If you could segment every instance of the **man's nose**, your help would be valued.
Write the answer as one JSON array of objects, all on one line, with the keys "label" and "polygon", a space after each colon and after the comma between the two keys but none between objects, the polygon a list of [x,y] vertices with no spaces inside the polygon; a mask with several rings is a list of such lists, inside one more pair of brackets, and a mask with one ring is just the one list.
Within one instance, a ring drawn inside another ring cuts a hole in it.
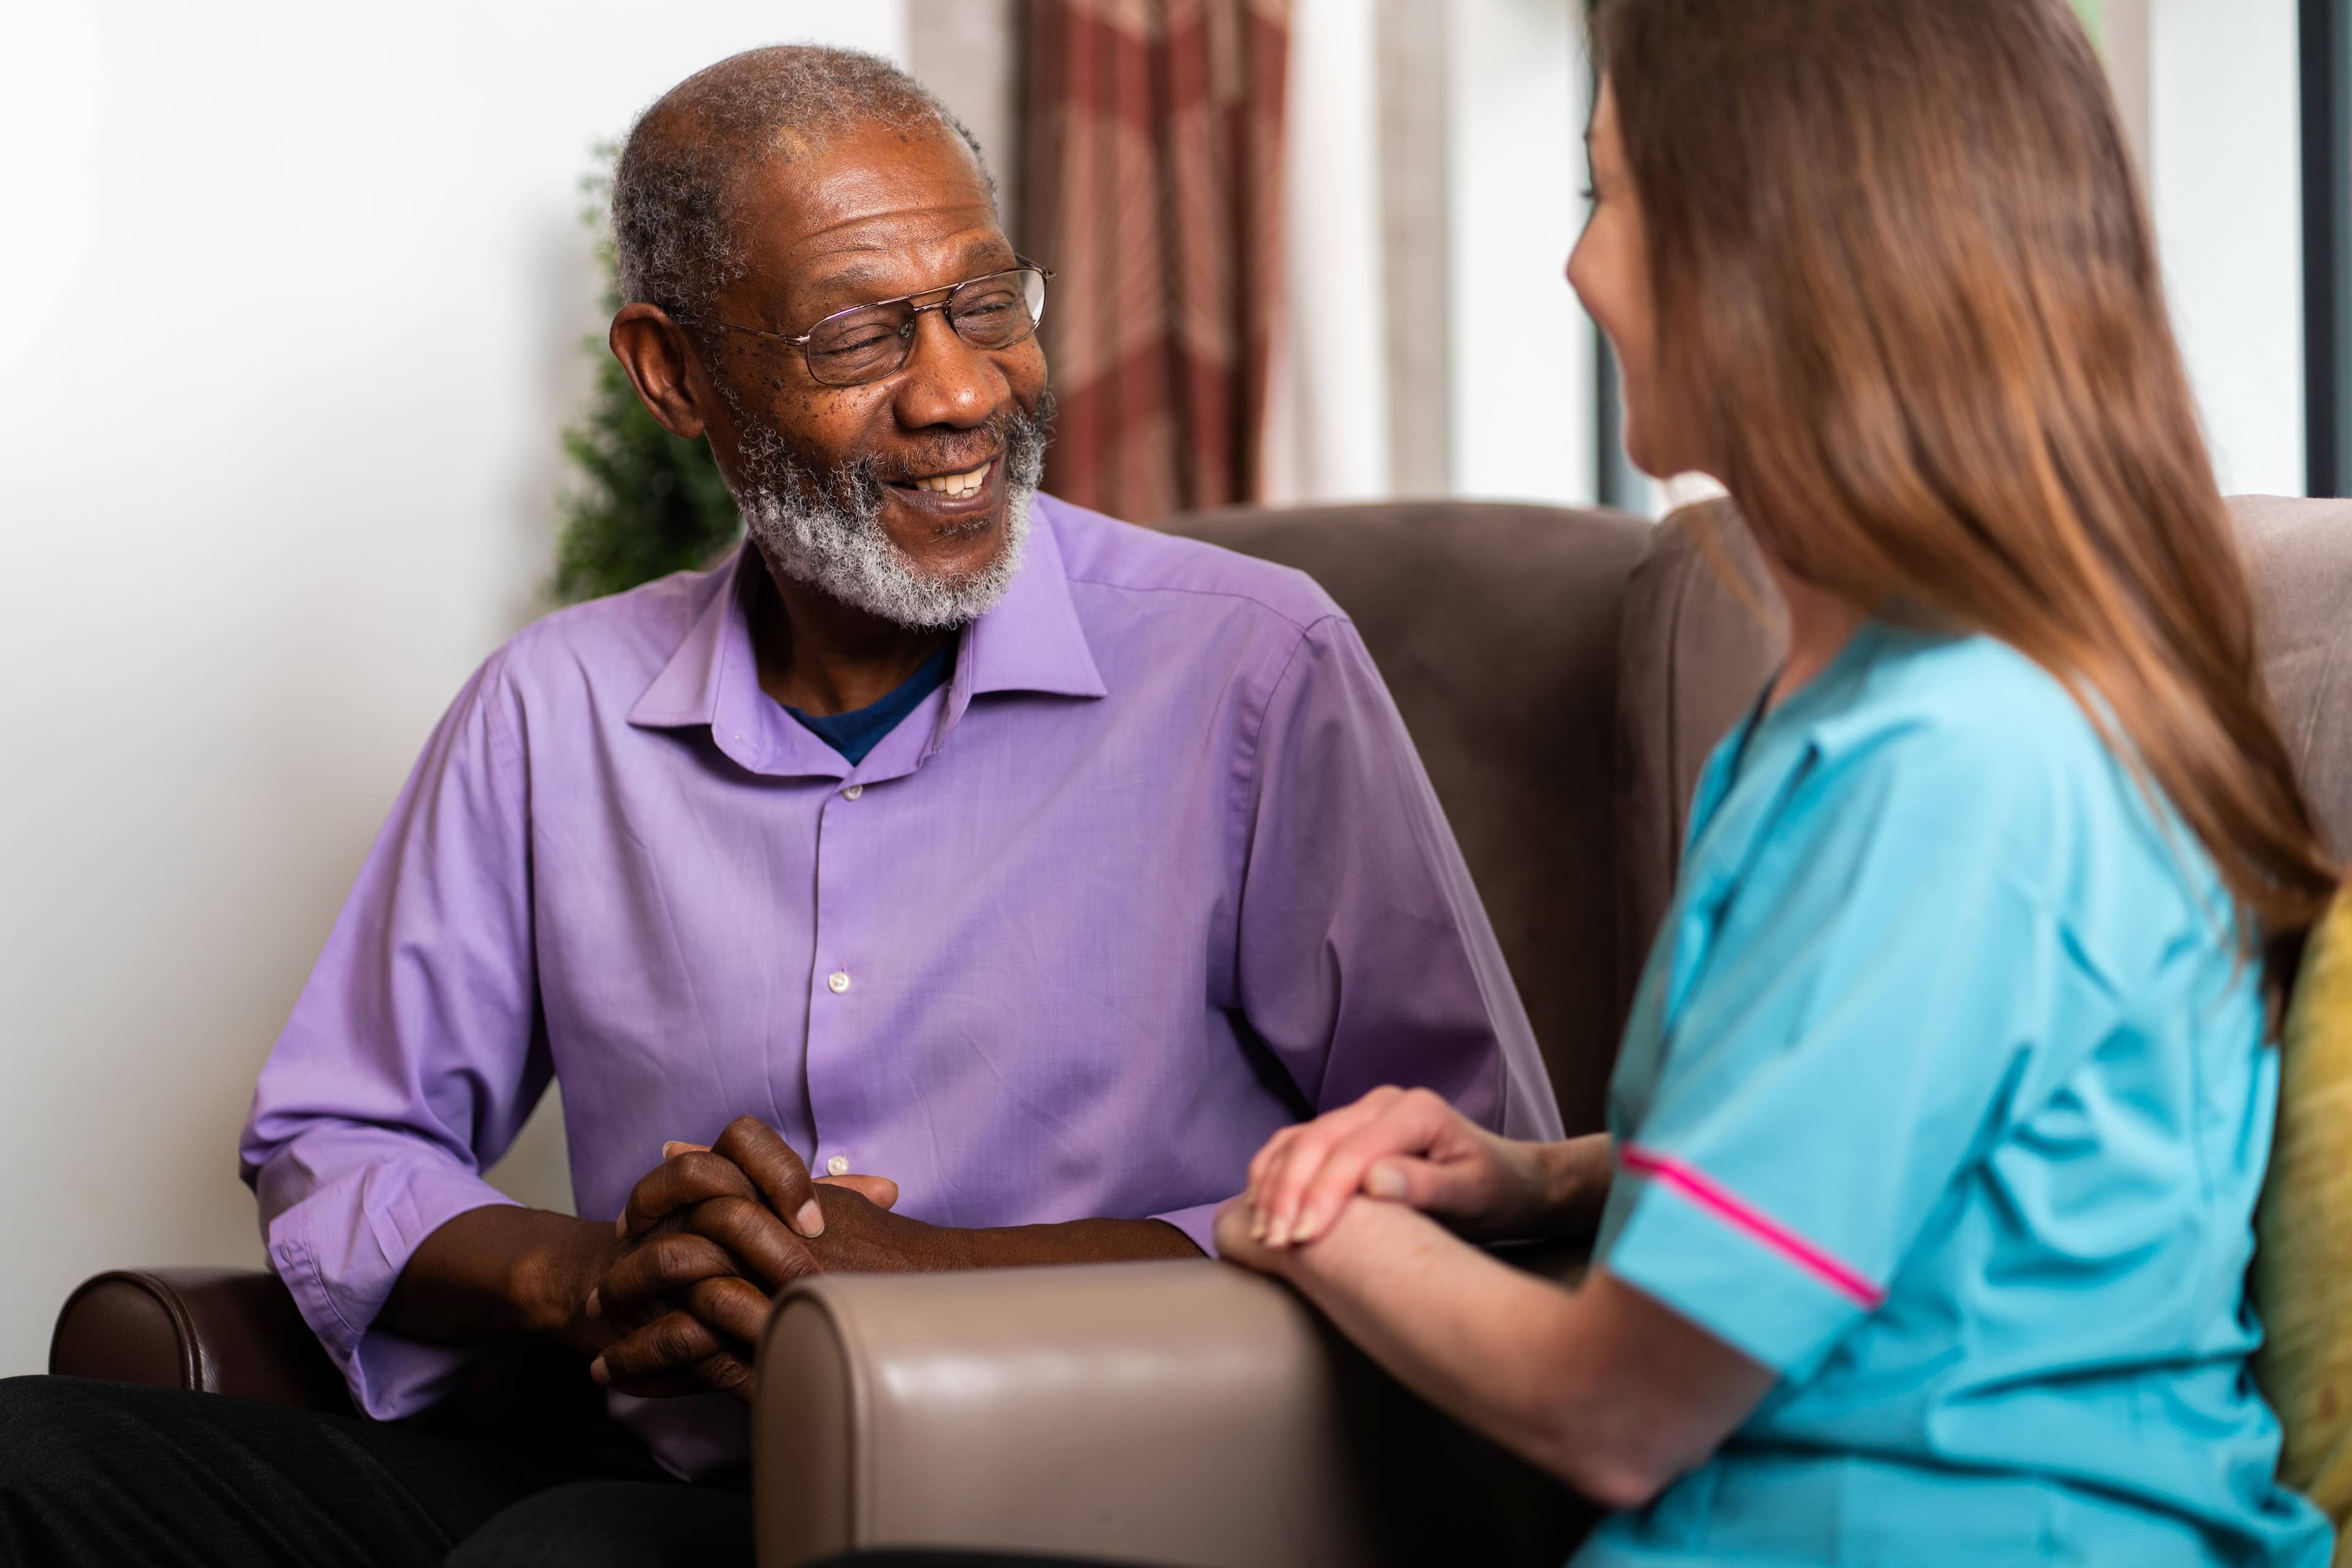
[{"label": "man's nose", "polygon": [[992,354],[967,343],[947,321],[945,310],[929,310],[918,317],[914,341],[894,402],[901,426],[912,429],[941,425],[967,428],[983,423],[1002,406],[1009,385]]}]

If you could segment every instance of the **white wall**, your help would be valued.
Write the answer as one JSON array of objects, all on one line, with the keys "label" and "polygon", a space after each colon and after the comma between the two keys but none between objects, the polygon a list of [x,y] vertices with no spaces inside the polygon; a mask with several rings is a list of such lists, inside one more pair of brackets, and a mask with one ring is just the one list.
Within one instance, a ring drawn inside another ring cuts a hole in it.
[{"label": "white wall", "polygon": [[2297,8],[2288,0],[2150,0],[2148,21],[2148,173],[2171,309],[2224,493],[2302,494],[2306,487],[2301,240]]},{"label": "white wall", "polygon": [[1270,355],[1261,499],[1275,505],[1374,500],[1392,493],[1387,353],[1383,335],[1384,292],[1376,11],[1367,0],[1295,0],[1290,12],[1284,141],[1284,304]]},{"label": "white wall", "polygon": [[[675,79],[740,47],[816,36],[904,55],[903,5],[811,0],[513,0],[322,5],[287,0],[89,0],[0,6],[0,143],[11,149],[0,271],[0,1173],[9,1202],[0,1281],[0,1375],[38,1369],[54,1310],[73,1282],[107,1265],[260,1261],[253,1204],[236,1176],[235,1142],[255,1076],[373,834],[428,728],[473,664],[539,608],[562,470],[555,431],[581,400],[595,284],[576,189],[589,150]],[[516,1184],[535,1195],[562,1194],[558,1148],[541,1135]]]},{"label": "white wall", "polygon": [[1573,6],[1552,0],[1451,0],[1447,6],[1447,152],[1453,489],[1458,494],[1591,505],[1595,492],[1593,332],[1564,279],[1566,260],[1583,222],[1586,69]]},{"label": "white wall", "polygon": [[[2224,493],[2303,494],[2305,487],[2297,22],[2292,0],[2105,0],[2103,31],[2123,113],[2143,156],[2174,321]],[[1455,0],[1448,8],[1453,89],[1448,115],[1454,350],[1451,389],[1456,492],[1590,500],[1591,325],[1573,303],[1540,289],[1551,253],[1572,242],[1583,205],[1556,199],[1562,179],[1581,181],[1580,148],[1563,160],[1558,150],[1563,115],[1582,132],[1581,59],[1556,6],[1528,0]],[[1713,487],[1685,482],[1640,488],[1634,505],[1658,510],[1686,503]],[[1528,352],[1526,331],[1550,344],[1570,331],[1580,350],[1553,364]],[[1564,418],[1580,436],[1548,450],[1540,434]]]}]

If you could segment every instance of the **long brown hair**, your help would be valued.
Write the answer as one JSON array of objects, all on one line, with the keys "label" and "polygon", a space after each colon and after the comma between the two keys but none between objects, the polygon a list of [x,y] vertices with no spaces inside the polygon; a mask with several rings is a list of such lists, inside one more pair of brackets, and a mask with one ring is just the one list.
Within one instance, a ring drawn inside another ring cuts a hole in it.
[{"label": "long brown hair", "polygon": [[2337,881],[2275,723],[2257,662],[2252,600],[2167,317],[2152,232],[2099,60],[2062,0],[1599,0],[1592,26],[1645,222],[1664,383],[1699,397],[1751,528],[1794,574],[1864,605],[1904,605],[1950,627],[1996,636],[2049,669],[2202,842],[2240,908],[2274,1003]]}]

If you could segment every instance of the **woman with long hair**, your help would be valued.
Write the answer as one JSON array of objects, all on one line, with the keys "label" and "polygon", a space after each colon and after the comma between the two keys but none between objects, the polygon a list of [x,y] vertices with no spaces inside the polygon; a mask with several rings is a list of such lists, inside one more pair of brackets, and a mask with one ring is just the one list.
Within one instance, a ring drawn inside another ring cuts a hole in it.
[{"label": "woman with long hair", "polygon": [[[2273,1479],[2279,1432],[2248,1372],[2259,1331],[2244,1288],[2279,1080],[2272,1023],[2304,937],[2336,884],[2260,685],[2250,599],[2165,312],[2156,248],[2098,59],[2061,0],[1601,0],[1593,26],[1603,85],[1591,131],[1594,207],[1568,277],[1619,354],[1631,455],[1648,472],[1713,472],[1737,499],[1789,614],[1788,661],[1712,759],[1698,788],[1679,886],[1640,987],[1612,1089],[1610,1134],[1546,1146],[1495,1139],[1430,1095],[1387,1090],[1273,1139],[1217,1229],[1226,1257],[1289,1279],[1407,1384],[1612,1508],[1579,1563],[2325,1563],[2327,1523]],[[1464,1239],[1566,1232],[1599,1215],[1591,1272],[1571,1290],[1514,1271]]]}]

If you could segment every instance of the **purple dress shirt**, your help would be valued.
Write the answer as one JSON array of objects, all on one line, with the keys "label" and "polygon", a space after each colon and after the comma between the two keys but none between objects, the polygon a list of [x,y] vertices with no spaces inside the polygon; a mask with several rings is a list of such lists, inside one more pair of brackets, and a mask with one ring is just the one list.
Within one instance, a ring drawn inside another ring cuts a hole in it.
[{"label": "purple dress shirt", "polygon": [[[1024,563],[1003,603],[963,632],[954,673],[854,767],[761,691],[741,590],[758,555],[551,615],[498,650],[457,697],[400,795],[261,1076],[241,1151],[274,1266],[370,1415],[404,1415],[438,1398],[463,1355],[371,1327],[401,1269],[427,1235],[463,1211],[509,1201],[484,1181],[552,1078],[561,1079],[577,1213],[609,1219],[672,1139],[705,1142],[743,1112],[772,1123],[810,1164],[895,1177],[905,1215],[958,1227],[1156,1215],[1208,1247],[1212,1215],[1272,1131],[1389,1082],[1432,1086],[1485,1124],[1520,1137],[1559,1137],[1557,1110],[1527,1021],[1457,848],[1391,702],[1351,624],[1304,574],[1038,497]],[[641,1402],[614,1394],[614,1405],[680,1473],[698,1474],[745,1453],[741,1409],[721,1396]]]}]

